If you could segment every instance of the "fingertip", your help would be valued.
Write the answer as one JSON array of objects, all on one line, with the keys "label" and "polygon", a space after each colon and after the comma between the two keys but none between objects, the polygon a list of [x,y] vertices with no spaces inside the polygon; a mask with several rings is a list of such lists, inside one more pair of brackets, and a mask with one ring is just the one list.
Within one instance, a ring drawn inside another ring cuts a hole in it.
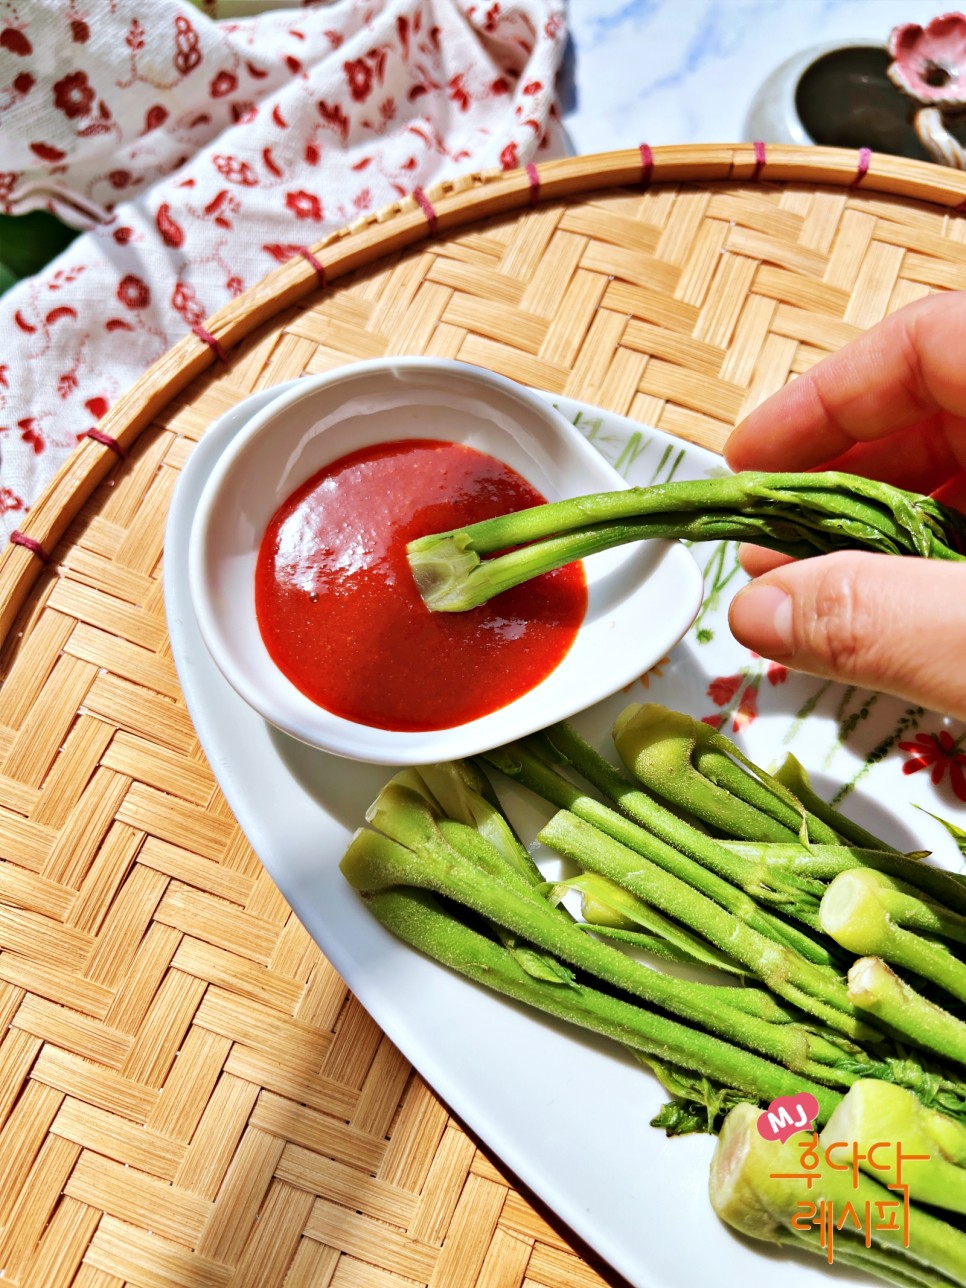
[{"label": "fingertip", "polygon": [[959,719],[966,719],[966,674],[959,663],[966,645],[966,563],[850,551],[797,561],[749,583],[732,600],[728,622],[737,641],[760,655],[809,674],[894,695]]},{"label": "fingertip", "polygon": [[793,600],[784,588],[772,582],[760,580],[751,583],[739,592],[732,601],[729,613],[729,626],[739,642],[763,656],[777,660],[787,658],[794,650]]},{"label": "fingertip", "polygon": [[763,403],[732,430],[722,449],[722,455],[729,468],[736,472],[758,468],[763,446],[769,434],[769,412],[767,403]]},{"label": "fingertip", "polygon": [[791,556],[785,555],[753,544],[743,543],[739,548],[739,561],[742,568],[749,576],[756,577],[794,561]]}]

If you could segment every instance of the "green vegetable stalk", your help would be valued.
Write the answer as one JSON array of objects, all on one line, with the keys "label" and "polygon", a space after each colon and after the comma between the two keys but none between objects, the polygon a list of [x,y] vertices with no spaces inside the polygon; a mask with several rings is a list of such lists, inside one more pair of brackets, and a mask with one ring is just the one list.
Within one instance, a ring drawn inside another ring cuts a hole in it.
[{"label": "green vegetable stalk", "polygon": [[801,902],[802,881],[794,877],[791,885],[782,875],[752,865],[725,850],[710,838],[628,785],[626,792],[608,784],[621,807],[621,813],[598,800],[569,781],[539,755],[540,740],[527,740],[485,753],[484,760],[549,803],[565,809],[649,860],[717,903],[754,930],[820,965],[832,962],[828,950],[806,933],[784,921],[755,900],[772,901],[773,895],[779,907],[806,915],[809,908],[817,912],[818,896],[811,892],[804,907]]},{"label": "green vegetable stalk", "polygon": [[537,838],[556,852],[590,870],[613,879],[665,913],[674,916],[700,931],[714,946],[730,954],[777,995],[838,1032],[858,1042],[876,1035],[862,1019],[860,1010],[849,1000],[844,981],[831,971],[778,944],[747,925],[695,889],[564,809],[560,811],[541,830]]},{"label": "green vegetable stalk", "polygon": [[944,944],[935,941],[934,936],[963,944],[966,920],[881,872],[855,869],[842,873],[832,881],[823,897],[819,912],[822,929],[845,948],[859,956],[875,956],[927,978],[960,1000],[966,1000],[966,965]]},{"label": "green vegetable stalk", "polygon": [[421,595],[431,611],[463,611],[479,605],[508,588],[570,562],[627,542],[659,537],[695,541],[743,540],[797,557],[850,548],[952,560],[966,558],[966,518],[930,499],[883,483],[838,472],[776,474],[747,472],[697,481],[677,482],[592,495],[546,504],[451,531],[418,538],[408,546],[409,563]]},{"label": "green vegetable stalk", "polygon": [[714,1101],[720,1100],[722,1087],[731,1089],[731,1097],[744,1096],[754,1100],[811,1091],[820,1104],[820,1121],[825,1121],[839,1099],[838,1093],[808,1081],[772,1062],[676,1020],[580,982],[565,986],[528,974],[504,947],[457,916],[430,892],[402,886],[378,890],[367,889],[368,858],[358,867],[359,851],[345,856],[342,870],[361,893],[374,916],[393,934],[434,960],[491,989],[579,1027],[608,1037],[647,1060],[681,1071],[696,1071],[708,1080],[707,1095]]},{"label": "green vegetable stalk", "polygon": [[730,739],[702,721],[655,703],[629,705],[616,720],[613,731],[614,746],[628,771],[649,790],[707,824],[713,831],[766,842],[838,842],[843,838],[827,824],[808,813],[791,791],[757,769]]},{"label": "green vegetable stalk", "polygon": [[[600,811],[595,817],[583,812],[584,801],[572,805],[566,793],[574,790],[555,766],[570,767],[648,834],[667,844],[762,903],[773,904],[783,913],[817,927],[817,909],[825,883],[811,879],[811,874],[794,870],[792,863],[773,863],[764,849],[761,863],[739,857],[703,826],[701,802],[691,799],[692,810],[673,809],[662,803],[652,784],[645,791],[585,741],[569,722],[561,722],[526,740],[487,753],[486,760],[556,805],[569,808],[607,831],[609,827]],[[743,835],[727,801],[715,800],[719,823],[728,821],[728,833]],[[829,961],[828,955],[802,935],[796,943],[800,950],[815,961]],[[700,796],[703,785],[691,778],[691,785]],[[614,830],[615,839],[626,839]],[[714,898],[713,891],[700,886]]]},{"label": "green vegetable stalk", "polygon": [[[966,879],[921,862],[867,832],[814,794],[803,768],[790,756],[774,776],[753,764],[727,736],[692,717],[653,703],[628,705],[615,722],[613,741],[626,768],[648,794],[621,794],[619,803],[629,812],[647,809],[647,826],[657,828],[657,800],[663,800],[709,828],[725,850],[737,841],[734,851],[786,873],[785,890],[792,875],[826,880],[848,869],[867,868],[900,880],[929,900],[966,915]],[[611,796],[612,782],[569,727],[560,724],[547,732],[548,739],[596,786]]]},{"label": "green vegetable stalk", "polygon": [[[935,987],[959,988],[962,965],[953,950],[964,940],[963,880],[919,862],[848,826],[810,791],[799,766],[782,782],[758,769],[717,732],[711,740],[688,719],[653,708],[630,708],[613,731],[632,775],[609,763],[566,724],[485,755],[480,764],[457,762],[402,771],[380,792],[343,858],[342,870],[384,925],[437,960],[501,992],[620,1041],[650,1067],[675,1099],[653,1121],[669,1132],[712,1130],[734,1104],[813,1089],[827,1117],[844,1090],[865,1079],[909,1088],[922,1103],[966,1122],[966,1084],[949,1071],[950,1063],[966,1063],[966,1023],[930,1000]],[[502,809],[481,765],[492,765],[556,809],[536,837],[575,869],[548,883]],[[880,959],[883,955],[928,975],[930,998],[918,993]],[[628,948],[701,969],[698,980],[641,962]],[[669,790],[664,805],[655,793],[679,777],[687,791]],[[581,921],[570,912],[571,894],[583,900]],[[635,774],[646,760],[646,787]]]},{"label": "green vegetable stalk", "polygon": [[[769,1022],[732,1003],[733,988],[687,981],[653,970],[584,932],[534,888],[508,876],[486,839],[478,833],[455,833],[450,821],[434,816],[425,796],[409,786],[410,772],[383,788],[367,815],[372,828],[359,831],[346,851],[341,867],[354,886],[369,895],[397,887],[427,890],[486,919],[488,923],[573,971],[580,971],[730,1041],[777,1060],[809,1077],[846,1086],[854,1076],[841,1068],[842,1048],[800,1026]],[[541,975],[547,975],[547,963],[542,961]],[[559,979],[573,979],[561,970]]]},{"label": "green vegetable stalk", "polygon": [[[758,1111],[747,1102],[736,1105],[725,1118],[712,1163],[709,1190],[713,1207],[724,1222],[749,1237],[826,1256],[817,1228],[811,1226],[808,1218],[829,1212],[834,1226],[846,1213],[849,1204],[857,1214],[871,1213],[872,1223],[870,1248],[865,1246],[865,1226],[860,1233],[848,1220],[833,1235],[833,1261],[864,1270],[902,1288],[949,1288],[966,1283],[966,1234],[913,1202],[906,1230],[900,1194],[860,1173],[856,1183],[850,1170],[838,1171],[825,1165],[824,1151],[836,1138],[827,1126],[820,1135],[820,1164],[812,1187],[804,1180],[791,1179],[790,1173],[803,1173],[801,1141],[812,1142],[812,1133],[799,1133],[782,1142],[764,1138],[758,1131]],[[926,1167],[907,1178],[914,1199],[916,1182]],[[885,1228],[898,1203],[900,1210],[893,1230]]]},{"label": "green vegetable stalk", "polygon": [[775,780],[790,791],[808,813],[828,823],[847,843],[869,850],[894,849],[833,807],[815,792],[805,769],[793,754],[789,753],[773,775]]},{"label": "green vegetable stalk", "polygon": [[[950,1117],[924,1105],[911,1091],[882,1081],[865,1079],[855,1082],[833,1112],[822,1135],[827,1142],[858,1143],[856,1158],[859,1168],[884,1185],[908,1184],[915,1201],[966,1215],[966,1126]],[[842,1148],[837,1161],[841,1163],[850,1155]]]},{"label": "green vegetable stalk", "polygon": [[[927,855],[902,853],[823,801],[811,787],[803,767],[790,755],[773,776],[752,763],[727,736],[694,718],[652,703],[629,705],[614,724],[633,782],[584,740],[569,722],[560,722],[532,738],[487,754],[487,760],[541,794],[546,794],[530,764],[521,763],[524,751],[571,767],[643,827],[763,901],[817,927],[817,908],[827,882],[844,870],[861,867],[883,872],[917,888],[927,899],[966,913],[966,879],[919,861]],[[661,729],[669,744],[652,755],[655,729]],[[762,839],[763,832],[780,837],[783,823],[790,834],[784,839]],[[814,840],[821,830],[835,836],[831,843]],[[804,820],[811,839],[804,843],[799,834]],[[559,805],[574,808],[561,798],[545,795]],[[688,820],[716,832],[714,838]]]},{"label": "green vegetable stalk", "polygon": [[893,972],[880,957],[870,956],[857,959],[848,973],[848,995],[856,1006],[866,1011],[870,1017],[912,1044],[946,1059],[966,1065],[966,1024],[919,993]]},{"label": "green vegetable stalk", "polygon": [[[748,973],[727,955],[713,948],[705,941],[674,920],[665,916],[611,880],[593,873],[583,872],[575,876],[551,884],[548,896],[555,902],[571,891],[581,895],[581,915],[585,924],[598,936],[608,937],[655,954],[668,960],[704,966],[740,977]],[[740,988],[736,992],[742,999],[753,991]],[[771,997],[760,990],[754,990],[760,996]]]}]

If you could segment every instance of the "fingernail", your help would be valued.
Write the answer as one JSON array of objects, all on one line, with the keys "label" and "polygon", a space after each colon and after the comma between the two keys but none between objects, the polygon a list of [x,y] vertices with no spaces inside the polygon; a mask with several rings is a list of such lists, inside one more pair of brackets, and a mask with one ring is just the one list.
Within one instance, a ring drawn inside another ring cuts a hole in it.
[{"label": "fingernail", "polygon": [[729,618],[732,631],[740,641],[766,657],[780,658],[793,651],[792,599],[787,592],[773,584],[753,582],[739,593],[732,602]]}]

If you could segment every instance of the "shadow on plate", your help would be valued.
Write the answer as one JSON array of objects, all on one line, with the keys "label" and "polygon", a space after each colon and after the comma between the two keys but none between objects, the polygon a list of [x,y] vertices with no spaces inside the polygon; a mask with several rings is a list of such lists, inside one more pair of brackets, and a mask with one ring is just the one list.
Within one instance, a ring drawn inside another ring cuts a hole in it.
[{"label": "shadow on plate", "polygon": [[270,738],[281,760],[298,785],[331,816],[352,833],[363,824],[366,811],[382,787],[396,771],[396,766],[364,763],[333,755],[303,743],[266,723]]}]

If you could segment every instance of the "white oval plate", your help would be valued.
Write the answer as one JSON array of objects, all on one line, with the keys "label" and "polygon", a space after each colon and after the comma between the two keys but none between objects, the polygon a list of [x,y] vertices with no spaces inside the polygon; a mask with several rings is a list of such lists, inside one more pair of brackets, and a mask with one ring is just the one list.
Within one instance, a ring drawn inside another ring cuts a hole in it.
[{"label": "white oval plate", "polygon": [[[420,358],[402,358],[353,364],[320,376],[304,378],[265,405],[248,404],[247,422],[216,461],[199,497],[189,545],[189,584],[200,631],[221,672],[247,703],[278,728],[309,745],[356,760],[407,765],[459,758],[516,739],[596,703],[641,675],[670,650],[691,624],[702,600],[702,578],[688,550],[679,543],[652,540],[606,551],[585,560],[589,606],[574,643],[560,664],[540,684],[499,710],[451,728],[422,732],[399,732],[360,724],[331,713],[304,695],[273,663],[259,632],[254,603],[255,565],[263,534],[275,510],[306,480],[350,451],[388,441],[417,437],[457,441],[493,455],[517,471],[550,500],[625,488],[626,482],[566,419],[537,395],[507,379],[459,362]],[[427,659],[427,682],[431,682],[431,659]]]},{"label": "white oval plate", "polygon": [[[716,1218],[707,1199],[708,1171],[715,1142],[707,1136],[668,1139],[648,1122],[666,1098],[655,1079],[615,1045],[560,1025],[466,981],[395,940],[374,919],[338,870],[347,842],[393,767],[357,763],[317,751],[274,729],[233,691],[211,659],[198,630],[186,581],[188,534],[202,488],[224,449],[255,407],[279,395],[274,389],[224,415],[195,448],[172,497],[164,548],[165,596],[171,645],[183,692],[201,743],[231,809],[283,896],[362,1005],[447,1105],[520,1181],[635,1288],[707,1288],[708,1284],[763,1288],[825,1288],[873,1282],[838,1265],[830,1275],[815,1231],[816,1255],[796,1254],[738,1238]],[[851,784],[843,808],[859,822],[902,847],[931,849],[939,862],[962,871],[964,862],[933,813],[962,823],[962,805],[927,773],[907,774],[902,742],[947,726],[956,738],[964,729],[877,695],[783,672],[739,647],[727,631],[726,606],[741,577],[732,545],[711,544],[697,551],[709,590],[698,620],[666,660],[630,689],[582,713],[574,723],[605,751],[612,719],[627,702],[652,700],[719,722],[759,764],[768,765],[792,749],[824,795]],[[553,398],[564,415],[578,424],[592,445],[636,482],[705,477],[722,469],[717,456],[629,420],[570,400]],[[510,784],[494,782],[523,837],[533,837],[545,815]]]}]

